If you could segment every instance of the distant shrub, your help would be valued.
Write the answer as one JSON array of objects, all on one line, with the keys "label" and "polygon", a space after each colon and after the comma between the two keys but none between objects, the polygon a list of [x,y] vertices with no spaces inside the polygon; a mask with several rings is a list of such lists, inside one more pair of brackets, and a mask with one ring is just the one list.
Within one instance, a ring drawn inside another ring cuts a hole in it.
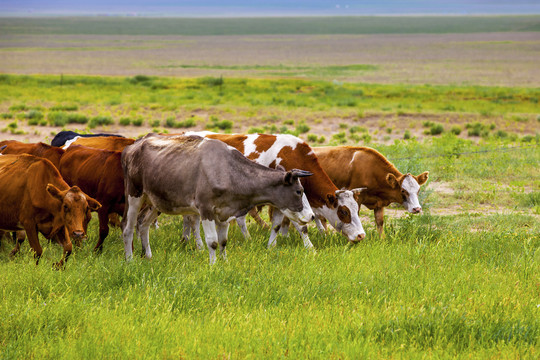
[{"label": "distant shrub", "polygon": [[128,117],[123,117],[119,120],[119,124],[123,126],[127,126],[131,124],[131,119]]},{"label": "distant shrub", "polygon": [[34,119],[38,121],[44,117],[43,113],[41,111],[37,110],[33,109],[35,110],[31,110],[25,114],[25,118],[30,119]]},{"label": "distant shrub", "polygon": [[214,129],[216,128],[221,130],[225,130],[232,129],[233,125],[233,122],[228,120],[224,120],[220,121],[217,117],[213,116],[210,117],[210,122],[206,126],[207,129]]},{"label": "distant shrub", "polygon": [[224,80],[222,76],[218,77],[220,78],[212,77],[204,77],[199,79],[199,83],[210,87],[221,86],[224,84]]},{"label": "distant shrub", "polygon": [[11,113],[2,113],[1,115],[0,113],[0,118],[5,119],[11,119],[13,118],[13,114]]},{"label": "distant shrub", "polygon": [[[160,126],[161,125],[161,121],[159,119],[155,119],[155,120],[150,121],[150,126],[154,128],[156,128]],[[134,119],[132,123],[133,123],[134,126],[141,126],[143,122],[143,119],[141,118],[136,118],[138,119]]]},{"label": "distant shrub", "polygon": [[317,142],[321,144],[325,142],[326,140],[325,136],[323,136],[321,135],[317,140]]},{"label": "distant shrub", "polygon": [[386,133],[391,134],[393,130],[391,129],[393,128],[387,128],[385,129]]},{"label": "distant shrub", "polygon": [[53,126],[58,126],[62,127],[66,125],[67,123],[67,114],[64,112],[49,112],[47,117],[48,119],[49,124]]},{"label": "distant shrub", "polygon": [[92,128],[96,128],[94,127],[101,126],[110,125],[114,123],[113,119],[109,116],[100,115],[93,117],[92,117],[89,122],[89,127]]},{"label": "distant shrub", "polygon": [[144,75],[136,75],[128,80],[130,81],[128,82],[135,84],[137,84],[149,82],[153,79],[151,77]]},{"label": "distant shrub", "polygon": [[14,111],[12,112],[21,111],[25,111],[29,110],[29,107],[27,105],[23,104],[19,104],[17,105],[13,105],[9,107],[9,111]]},{"label": "distant shrub", "polygon": [[338,100],[337,105],[337,106],[344,107],[353,107],[357,105],[357,100],[353,98],[349,98],[345,99],[342,99]]},{"label": "distant shrub", "polygon": [[502,130],[499,130],[495,133],[495,137],[502,139],[508,138],[508,134],[507,132]]},{"label": "distant shrub", "polygon": [[52,111],[76,111],[79,109],[77,105],[73,104],[58,104],[53,106],[49,109]]},{"label": "distant shrub", "polygon": [[403,138],[406,140],[410,139],[411,138],[411,134],[409,130],[405,130]]},{"label": "distant shrub", "polygon": [[444,130],[444,128],[442,124],[432,124],[429,130],[430,135],[437,135],[441,134]]},{"label": "distant shrub", "polygon": [[265,132],[263,128],[257,127],[252,127],[248,129],[248,134],[264,133]]},{"label": "distant shrub", "polygon": [[303,123],[301,123],[296,126],[296,132],[299,134],[307,133],[310,129],[310,128],[307,124]]},{"label": "distant shrub", "polygon": [[532,142],[535,138],[534,136],[530,135],[526,135],[521,138],[521,142]]},{"label": "distant shrub", "polygon": [[476,122],[471,124],[466,124],[466,128],[468,129],[468,136],[483,136],[488,133],[488,127],[480,122]]},{"label": "distant shrub", "polygon": [[193,118],[189,118],[183,121],[176,121],[174,117],[170,117],[166,119],[165,126],[171,128],[188,128],[196,126],[196,122]]},{"label": "distant shrub", "polygon": [[292,120],[285,120],[284,119],[283,124],[288,125],[294,125],[294,121]]},{"label": "distant shrub", "polygon": [[339,143],[337,144],[342,144],[346,142],[346,133],[344,132],[338,132],[340,133],[333,134],[332,137],[332,141]]},{"label": "distant shrub", "polygon": [[15,121],[10,123],[6,126],[10,129],[14,129],[18,128],[18,124],[17,121]]},{"label": "distant shrub", "polygon": [[82,114],[74,113],[69,113],[65,116],[67,116],[67,122],[70,123],[85,124],[89,121],[87,116]]},{"label": "distant shrub", "polygon": [[346,129],[348,128],[348,124],[344,123],[340,123],[339,126],[340,129]]},{"label": "distant shrub", "polygon": [[424,127],[428,128],[432,126],[434,123],[430,121],[425,121],[422,123],[423,127]]},{"label": "distant shrub", "polygon": [[307,137],[308,142],[312,142],[313,143],[317,141],[318,137],[316,134],[308,134]]},{"label": "distant shrub", "polygon": [[451,133],[456,135],[460,135],[460,134],[462,130],[460,126],[458,125],[454,125],[450,130]]},{"label": "distant shrub", "polygon": [[[144,119],[142,117],[139,117],[132,119],[131,124],[138,127],[142,126],[144,122]],[[159,119],[158,121],[158,126],[159,124]]]}]

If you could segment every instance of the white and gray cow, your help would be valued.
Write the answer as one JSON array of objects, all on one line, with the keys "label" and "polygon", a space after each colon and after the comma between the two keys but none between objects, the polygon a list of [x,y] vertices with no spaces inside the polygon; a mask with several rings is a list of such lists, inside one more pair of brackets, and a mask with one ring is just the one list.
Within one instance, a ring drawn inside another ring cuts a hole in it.
[{"label": "white and gray cow", "polygon": [[145,202],[152,207],[140,228],[140,235],[146,257],[150,259],[152,255],[149,243],[149,226],[157,217],[159,213],[201,216],[211,263],[216,261],[216,251],[219,245],[222,256],[226,258],[226,247],[229,222],[232,218],[243,216],[255,206],[268,204],[274,206],[295,221],[304,224],[314,219],[312,209],[303,207],[302,198],[304,190],[298,178],[312,175],[305,171],[295,169],[290,171],[271,169],[248,160],[238,151],[222,142],[197,136],[163,136],[155,134],[148,134],[123,151],[122,160],[125,183],[127,212],[123,234],[126,258],[131,260],[133,235],[138,213]]}]

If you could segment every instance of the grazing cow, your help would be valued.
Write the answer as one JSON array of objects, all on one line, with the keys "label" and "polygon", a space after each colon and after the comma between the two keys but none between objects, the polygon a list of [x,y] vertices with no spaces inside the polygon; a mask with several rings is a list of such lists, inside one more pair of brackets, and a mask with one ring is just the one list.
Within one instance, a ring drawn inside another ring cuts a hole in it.
[{"label": "grazing cow", "polygon": [[222,142],[197,136],[163,136],[155,134],[148,134],[123,151],[122,158],[126,188],[127,211],[123,233],[126,259],[132,258],[133,230],[139,210],[145,201],[152,206],[151,212],[144,220],[139,233],[147,258],[151,257],[148,235],[148,226],[158,216],[158,211],[169,214],[199,215],[202,219],[211,265],[216,261],[215,251],[219,245],[222,256],[226,257],[225,249],[227,240],[228,222],[234,217],[243,216],[256,205],[271,204],[296,221],[304,224],[314,218],[313,212],[302,204],[303,188],[298,179],[312,174],[299,170],[288,171],[271,169],[248,160],[238,151]]},{"label": "grazing cow", "polygon": [[[0,159],[0,198],[0,229],[10,231],[25,230],[30,244],[35,253],[38,262],[42,252],[38,236],[38,232],[42,233],[47,239],[55,238],[64,248],[63,258],[56,265],[61,267],[72,252],[72,240],[80,239],[86,235],[83,226],[89,210],[95,211],[101,206],[99,202],[85,194],[77,186],[71,187],[63,180],[57,169],[48,160],[30,155],[2,155]],[[11,252],[13,256],[19,251],[20,241]]]},{"label": "grazing cow", "polygon": [[123,137],[122,135],[112,134],[101,133],[97,134],[80,134],[69,130],[67,131],[61,131],[52,139],[51,144],[53,146],[60,147],[65,146],[67,142],[71,142],[74,138],[83,137],[94,137],[98,136],[101,137],[112,136],[119,137]]},{"label": "grazing cow", "polygon": [[28,154],[36,156],[45,158],[52,162],[54,166],[58,167],[61,158],[64,152],[64,150],[60,148],[56,147],[43,143],[25,143],[14,140],[6,140],[4,141],[0,141],[0,148],[5,146],[5,148],[1,150],[2,154]]},{"label": "grazing cow", "polygon": [[60,162],[59,170],[66,182],[71,185],[77,185],[87,194],[93,197],[101,203],[101,208],[97,211],[99,223],[99,239],[94,250],[101,251],[103,243],[109,232],[108,217],[111,214],[123,215],[125,201],[123,172],[121,162],[121,151],[112,151],[93,148],[77,145],[70,145],[66,151]]},{"label": "grazing cow", "polygon": [[420,213],[422,209],[418,199],[418,193],[421,187],[428,179],[429,172],[427,171],[417,176],[410,174],[403,174],[381,154],[372,148],[364,147],[337,146],[313,148],[322,167],[337,186],[343,189],[348,189],[358,187],[364,187],[368,188],[357,199],[358,203],[364,205],[369,209],[373,210],[378,231],[382,236],[384,221],[384,208],[392,203],[400,203],[411,213]]},{"label": "grazing cow", "polygon": [[[361,193],[362,189],[340,190],[335,186],[319,164],[317,158],[308,144],[297,137],[285,134],[273,135],[264,134],[234,135],[201,132],[205,137],[222,141],[238,150],[248,158],[262,165],[274,168],[279,165],[289,170],[297,167],[310,172],[314,175],[301,180],[305,190],[305,194],[315,214],[328,220],[333,227],[345,235],[350,242],[358,242],[366,236],[358,215],[358,206],[354,197]],[[272,219],[272,229],[268,246],[274,246],[284,216],[278,212],[274,212]],[[299,231],[303,239],[305,247],[312,248],[313,246],[307,234],[307,228],[301,228],[292,222]]]}]

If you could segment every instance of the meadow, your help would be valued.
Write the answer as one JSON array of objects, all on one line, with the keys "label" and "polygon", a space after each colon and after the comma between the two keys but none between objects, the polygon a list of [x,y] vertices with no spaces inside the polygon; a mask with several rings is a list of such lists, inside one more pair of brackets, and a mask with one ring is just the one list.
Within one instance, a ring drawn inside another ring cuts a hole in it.
[{"label": "meadow", "polygon": [[[385,238],[378,237],[372,213],[364,208],[359,212],[368,237],[354,247],[333,231],[321,235],[312,225],[308,231],[317,252],[306,251],[296,231],[278,239],[277,248],[266,249],[269,232],[249,222],[252,239],[244,239],[236,225],[230,226],[227,262],[220,258],[214,267],[208,266],[208,254],[181,240],[182,218],[161,215],[158,228],[150,230],[153,260],[138,258],[126,263],[120,229],[112,229],[100,255],[91,250],[98,238],[97,219],[91,222],[87,241],[75,251],[63,271],[54,271],[51,264],[61,256],[61,248],[40,238],[45,251],[38,267],[26,242],[19,255],[10,258],[11,240],[0,240],[0,358],[57,358],[61,359],[128,358],[413,358],[538,358],[540,333],[540,125],[538,71],[532,64],[537,55],[538,16],[476,19],[464,18],[418,19],[345,19],[332,27],[347,26],[385,32],[402,22],[416,22],[422,34],[400,35],[391,41],[416,44],[413,50],[427,55],[427,48],[452,46],[436,55],[441,65],[460,68],[465,63],[447,59],[456,48],[463,52],[451,55],[476,62],[479,54],[469,52],[475,41],[483,55],[499,53],[499,59],[479,64],[499,74],[497,78],[466,69],[452,77],[430,60],[409,58],[402,66],[427,66],[434,75],[391,77],[395,69],[384,60],[370,61],[334,60],[324,56],[326,45],[345,30],[296,38],[291,20],[267,19],[264,24],[288,30],[284,38],[251,35],[248,18],[231,27],[230,20],[217,19],[203,31],[238,31],[241,37],[206,36],[195,22],[180,23],[173,19],[56,19],[16,19],[0,22],[0,62],[5,70],[0,75],[0,139],[49,142],[62,128],[88,132],[113,132],[135,137],[148,133],[206,129],[221,132],[266,132],[295,134],[313,145],[368,145],[380,151],[404,173],[430,171],[430,179],[419,194],[424,213],[412,216],[396,205],[386,210]],[[264,62],[257,58],[234,59],[235,43],[241,49],[251,38],[256,44],[290,43],[280,62]],[[126,50],[122,47],[162,45],[167,42],[199,48],[191,60],[164,61],[152,48]],[[321,62],[300,59],[305,47],[293,50],[298,43],[320,45]],[[199,43],[224,44],[218,51],[202,52]],[[466,39],[450,34],[447,43],[436,44],[446,32],[463,32]],[[98,62],[98,55],[107,53],[119,63]],[[356,34],[376,43],[387,35]],[[139,56],[143,53],[159,60],[150,67]],[[63,64],[73,63],[74,52],[78,71],[66,72]],[[90,40],[83,56],[73,49]],[[511,67],[510,58],[515,57],[523,76]],[[197,61],[198,55],[216,58],[215,62]],[[370,74],[386,81],[365,81]],[[330,19],[306,19],[316,24]],[[118,40],[118,31],[130,37]],[[391,44],[384,41],[370,50]],[[341,41],[360,41],[358,36]],[[142,247],[135,241],[135,254]],[[122,61],[130,71],[122,72]]]}]

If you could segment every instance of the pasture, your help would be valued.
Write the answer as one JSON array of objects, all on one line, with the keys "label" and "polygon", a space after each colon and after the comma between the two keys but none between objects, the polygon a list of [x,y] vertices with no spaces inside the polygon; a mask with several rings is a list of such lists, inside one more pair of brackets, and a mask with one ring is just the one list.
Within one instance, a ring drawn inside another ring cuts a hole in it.
[{"label": "pasture", "polygon": [[[100,255],[92,251],[98,237],[96,216],[90,224],[88,241],[74,251],[64,271],[53,271],[51,264],[61,256],[61,247],[41,239],[45,252],[37,267],[27,242],[19,255],[10,258],[11,240],[0,240],[0,358],[406,358],[538,358],[540,331],[540,138],[538,16],[471,22],[469,18],[445,18],[441,21],[405,19],[419,26],[408,34],[390,28],[386,19],[366,19],[372,34],[349,19],[320,34],[313,29],[328,19],[308,19],[317,26],[295,28],[293,20],[267,20],[264,34],[254,34],[252,21],[241,21],[228,32],[204,33],[192,24],[154,19],[87,19],[79,29],[72,20],[18,19],[0,22],[0,139],[49,142],[63,128],[89,132],[117,132],[134,138],[148,133],[206,129],[222,132],[267,132],[296,134],[312,145],[364,145],[376,148],[406,174],[430,170],[430,178],[419,194],[425,214],[412,216],[396,205],[386,211],[384,239],[377,236],[372,212],[362,207],[360,215],[368,237],[354,247],[336,233],[319,234],[313,225],[308,232],[317,252],[306,251],[297,232],[278,238],[277,248],[266,249],[269,232],[249,223],[252,240],[244,240],[237,226],[230,226],[227,260],[208,266],[208,254],[181,240],[182,218],[163,215],[149,235],[154,257],[125,262],[121,230],[112,228]],[[213,30],[227,28],[222,20],[215,18]],[[269,31],[276,28],[290,29],[281,33]],[[135,241],[135,255],[142,249]]]}]

